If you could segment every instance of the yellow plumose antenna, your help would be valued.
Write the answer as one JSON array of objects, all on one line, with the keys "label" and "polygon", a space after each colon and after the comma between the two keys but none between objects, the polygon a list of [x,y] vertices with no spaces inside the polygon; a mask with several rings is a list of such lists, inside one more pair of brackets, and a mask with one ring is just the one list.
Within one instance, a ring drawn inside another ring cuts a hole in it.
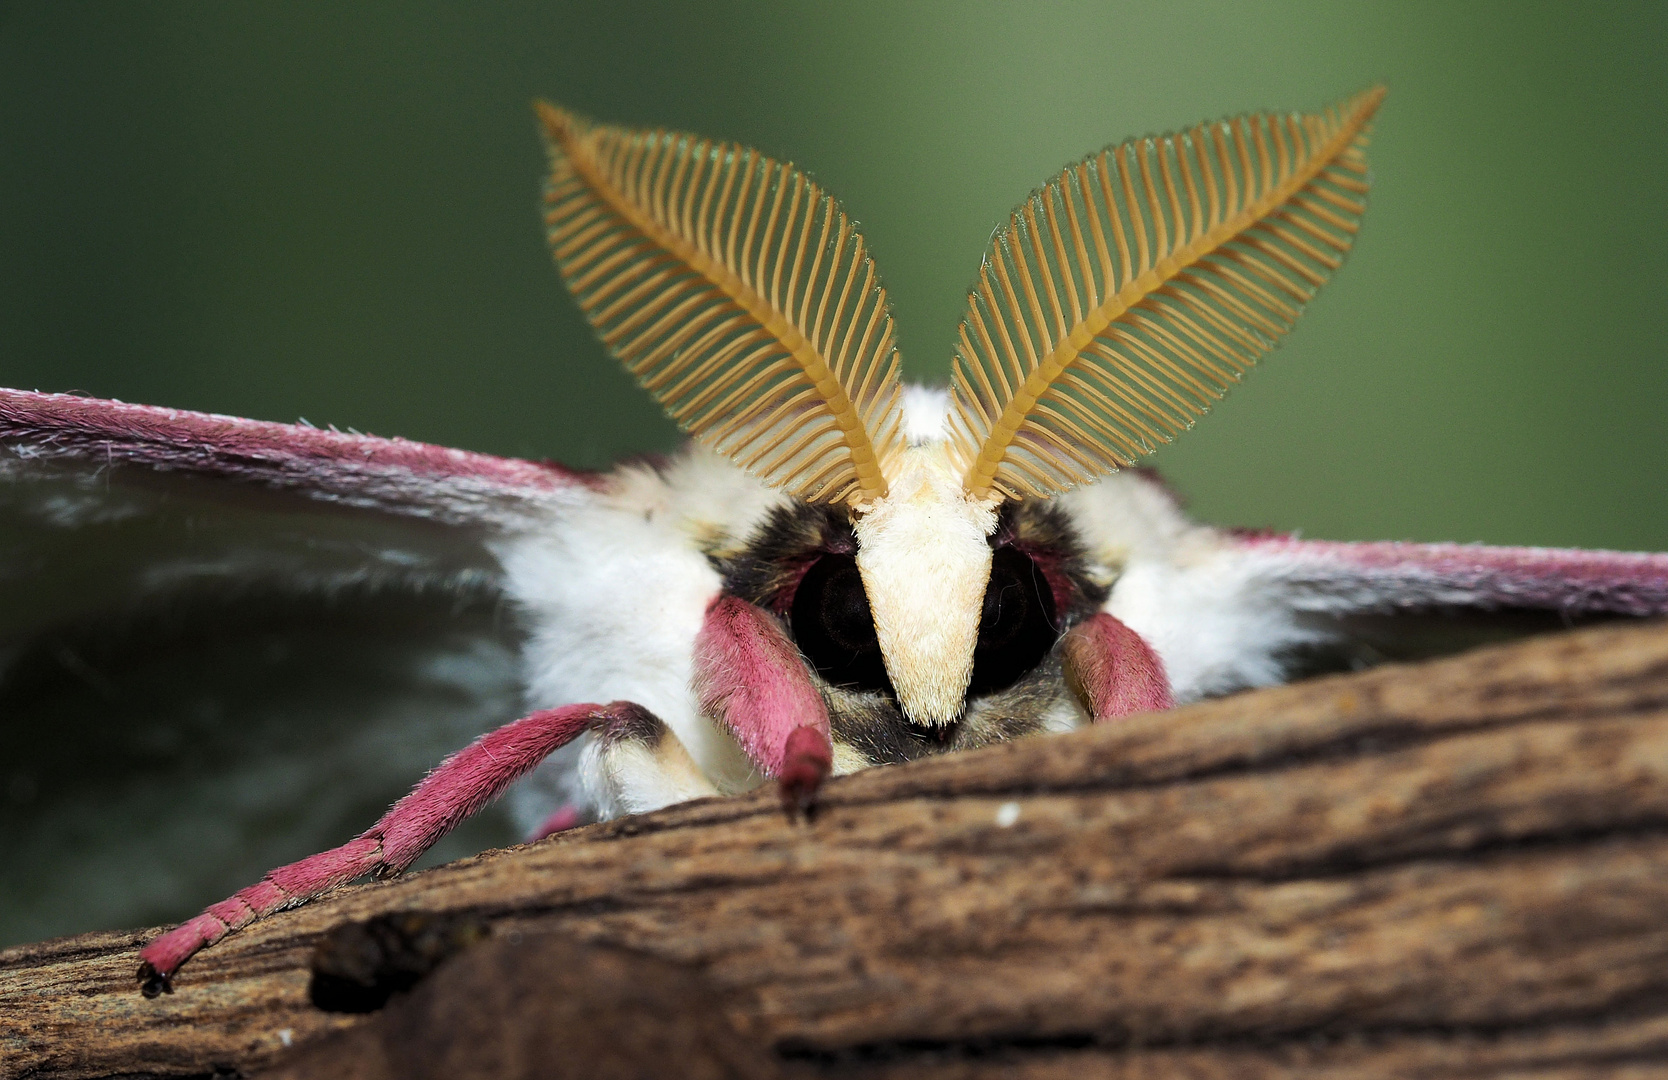
[{"label": "yellow plumose antenna", "polygon": [[1307,301],[1343,262],[1366,208],[1368,124],[1386,92],[1377,86],[1319,115],[1258,114],[1201,126],[1174,136],[1133,140],[1072,165],[1018,208],[992,241],[959,332],[954,365],[951,436],[965,469],[965,488],[974,498],[1048,497],[1133,463],[1189,426],[1290,329]]},{"label": "yellow plumose antenna", "polygon": [[746,148],[682,134],[594,125],[542,101],[535,104],[547,137],[553,168],[546,192],[548,240],[568,286],[606,345],[684,429],[765,482],[811,501],[867,503],[887,494],[882,464],[902,446],[902,413],[891,315],[862,239],[835,201],[790,164],[781,164]]}]

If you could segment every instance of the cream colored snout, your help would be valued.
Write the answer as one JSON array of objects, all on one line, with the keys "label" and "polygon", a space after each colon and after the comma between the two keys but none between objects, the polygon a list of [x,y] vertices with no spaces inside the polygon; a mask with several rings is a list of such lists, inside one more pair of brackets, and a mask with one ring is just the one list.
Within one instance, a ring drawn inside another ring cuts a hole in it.
[{"label": "cream colored snout", "polygon": [[906,716],[917,724],[948,725],[959,717],[971,674],[983,600],[990,574],[992,554],[988,538],[996,527],[996,501],[975,501],[967,495],[942,443],[906,450],[888,494],[855,516],[854,529],[858,544],[856,560],[870,605],[885,665]]}]

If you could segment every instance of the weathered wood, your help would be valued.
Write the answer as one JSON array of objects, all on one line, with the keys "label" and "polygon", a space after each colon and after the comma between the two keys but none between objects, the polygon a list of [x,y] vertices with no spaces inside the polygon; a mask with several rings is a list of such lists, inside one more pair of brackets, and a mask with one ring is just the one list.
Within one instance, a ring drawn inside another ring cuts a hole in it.
[{"label": "weathered wood", "polygon": [[574,1080],[778,1080],[782,1070],[767,1047],[736,1032],[701,979],[684,968],[640,954],[578,943],[550,934],[496,939],[451,959],[430,978],[362,1024],[314,1039],[261,1074],[265,1080]]},{"label": "weathered wood", "polygon": [[1668,1076],[1668,627],[1593,629],[1452,658],[1256,692],[1093,730],[873,771],[832,782],[814,824],[789,826],[769,793],[692,804],[453,864],[403,880],[358,887],[254,925],[189,963],[171,996],[147,1002],[133,988],[139,934],[89,935],[0,952],[0,1066],[7,1077],[199,1076],[218,1066],[252,1070],[280,1061],[285,1039],[298,1044],[364,1020],[319,1012],[307,1002],[307,957],[318,936],[342,922],[405,909],[480,913],[497,935],[555,933],[684,965],[699,973],[732,1023],[796,1075],[909,1077]]}]

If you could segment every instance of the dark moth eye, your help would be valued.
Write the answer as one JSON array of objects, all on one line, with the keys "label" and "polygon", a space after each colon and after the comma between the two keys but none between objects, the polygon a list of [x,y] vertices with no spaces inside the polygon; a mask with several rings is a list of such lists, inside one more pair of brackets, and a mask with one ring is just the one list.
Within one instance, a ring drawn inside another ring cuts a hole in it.
[{"label": "dark moth eye", "polygon": [[800,649],[824,679],[832,684],[865,691],[891,691],[862,578],[853,556],[843,554],[825,554],[807,570],[795,593],[790,613],[792,632]]},{"label": "dark moth eye", "polygon": [[968,697],[1002,690],[1014,684],[1039,663],[1057,641],[1056,610],[1051,589],[1040,567],[1026,555],[1012,546],[1002,546],[993,553],[991,575],[984,599]]}]

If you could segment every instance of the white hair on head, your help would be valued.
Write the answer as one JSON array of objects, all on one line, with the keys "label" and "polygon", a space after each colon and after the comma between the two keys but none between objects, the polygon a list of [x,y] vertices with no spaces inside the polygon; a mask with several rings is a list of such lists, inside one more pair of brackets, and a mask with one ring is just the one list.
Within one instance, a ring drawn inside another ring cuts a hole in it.
[{"label": "white hair on head", "polygon": [[946,438],[949,409],[948,388],[907,383],[903,388],[902,399],[905,435],[908,443],[913,446]]}]

